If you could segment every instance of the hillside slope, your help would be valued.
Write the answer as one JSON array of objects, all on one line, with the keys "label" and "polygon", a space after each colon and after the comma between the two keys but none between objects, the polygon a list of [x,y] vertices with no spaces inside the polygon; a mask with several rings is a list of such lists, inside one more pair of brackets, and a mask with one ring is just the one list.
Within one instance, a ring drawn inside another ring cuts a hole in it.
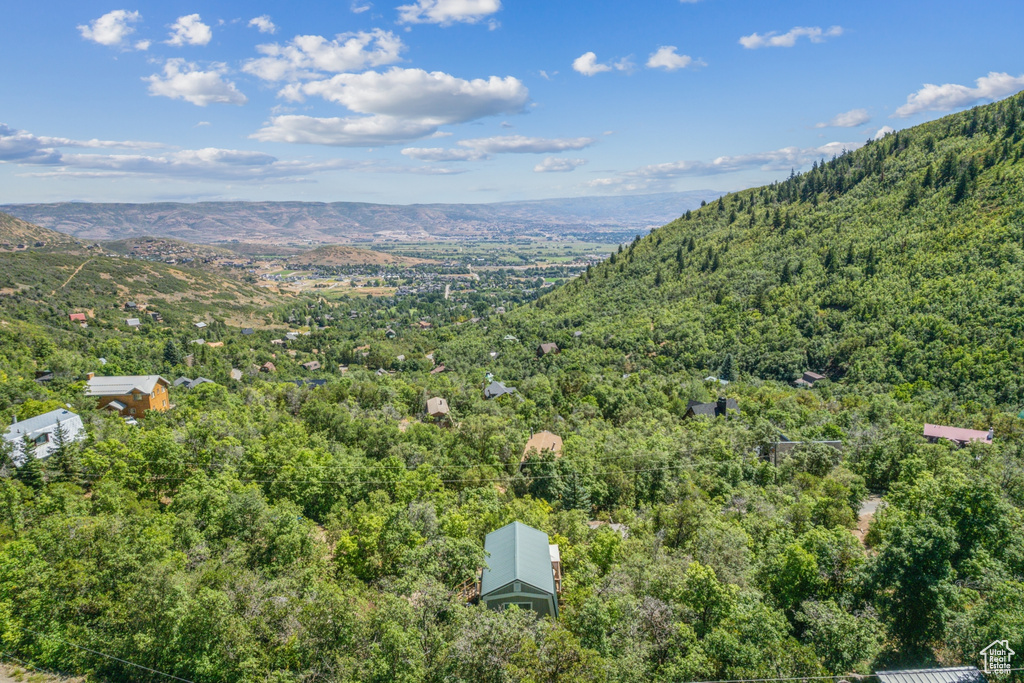
[{"label": "hillside slope", "polygon": [[263,309],[281,302],[283,298],[262,288],[195,269],[117,257],[37,252],[0,254],[0,312],[7,318],[32,320],[41,319],[66,320],[69,312],[89,312],[90,320],[122,326],[128,316],[147,317],[138,313],[126,313],[121,309],[126,302],[132,301],[144,309],[161,312],[169,324],[190,324],[194,320],[217,316],[229,325],[250,326],[269,324],[270,319]]},{"label": "hillside slope", "polygon": [[508,316],[519,338],[567,340],[572,329],[583,329],[583,338],[603,348],[605,363],[631,367],[683,368],[700,374],[717,372],[728,356],[740,375],[789,381],[808,368],[848,382],[879,382],[911,393],[935,386],[963,398],[1010,404],[1024,401],[1024,190],[1023,94],[887,136],[780,183],[728,195],[651,233],[569,285]]},{"label": "hillside slope", "polygon": [[65,234],[29,223],[12,215],[0,212],[0,251],[17,251],[23,244],[23,248],[36,248],[35,245],[40,243],[44,246],[78,244],[77,240]]}]

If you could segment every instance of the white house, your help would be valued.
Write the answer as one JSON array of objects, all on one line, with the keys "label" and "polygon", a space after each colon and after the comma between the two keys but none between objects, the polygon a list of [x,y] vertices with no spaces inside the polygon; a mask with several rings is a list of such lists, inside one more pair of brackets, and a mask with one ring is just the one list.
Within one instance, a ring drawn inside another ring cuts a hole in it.
[{"label": "white house", "polygon": [[26,458],[19,444],[27,437],[35,443],[35,457],[39,459],[46,458],[56,449],[58,440],[56,434],[58,427],[60,428],[65,442],[69,443],[85,437],[84,427],[80,416],[65,409],[58,409],[11,425],[3,435],[5,441],[15,446],[15,451],[12,457],[16,466],[21,466]]}]

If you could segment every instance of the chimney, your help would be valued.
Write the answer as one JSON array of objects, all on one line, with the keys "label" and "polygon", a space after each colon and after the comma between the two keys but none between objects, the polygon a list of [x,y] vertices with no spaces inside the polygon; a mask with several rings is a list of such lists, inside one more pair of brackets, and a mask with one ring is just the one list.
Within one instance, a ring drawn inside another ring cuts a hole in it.
[{"label": "chimney", "polygon": [[95,373],[93,372],[88,372],[86,376],[87,380],[90,380],[94,379],[95,375]]},{"label": "chimney", "polygon": [[991,442],[994,438],[994,427],[990,427],[990,428],[987,435],[987,440]]},{"label": "chimney", "polygon": [[727,400],[724,396],[717,399],[716,408],[715,412],[716,416],[721,415],[725,415],[727,411]]}]

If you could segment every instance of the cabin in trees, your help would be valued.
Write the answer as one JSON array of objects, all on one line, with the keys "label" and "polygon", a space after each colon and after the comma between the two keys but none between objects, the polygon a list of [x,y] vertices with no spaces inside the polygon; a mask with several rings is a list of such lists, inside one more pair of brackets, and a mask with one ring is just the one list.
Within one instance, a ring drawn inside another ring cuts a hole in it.
[{"label": "cabin in trees", "polygon": [[549,355],[558,354],[560,350],[556,343],[540,343],[536,350],[536,355],[539,357],[543,357]]},{"label": "cabin in trees", "polygon": [[93,373],[89,373],[86,388],[86,395],[97,399],[99,408],[117,411],[121,416],[142,417],[150,410],[164,411],[169,408],[169,382],[159,375],[95,377]]},{"label": "cabin in trees", "polygon": [[559,546],[549,543],[547,534],[519,522],[514,522],[488,534],[485,539],[485,550],[487,554],[487,567],[482,570],[479,587],[479,599],[490,609],[504,609],[514,605],[522,609],[532,609],[542,616],[558,617],[558,597],[561,591],[561,574]]},{"label": "cabin in trees", "polygon": [[69,320],[72,322],[76,322],[83,323],[87,321],[86,314],[84,313],[71,313],[69,316]]},{"label": "cabin in trees", "polygon": [[446,399],[439,397],[434,397],[427,400],[426,411],[430,417],[438,420],[447,417],[449,413],[449,407]]},{"label": "cabin in trees", "polygon": [[494,399],[507,394],[511,394],[515,393],[516,389],[515,387],[508,387],[501,382],[493,381],[485,387],[484,392],[485,399]]},{"label": "cabin in trees", "polygon": [[532,435],[525,445],[523,453],[522,460],[525,461],[531,453],[540,454],[547,452],[553,453],[557,457],[561,455],[563,445],[563,441],[561,437],[549,431],[545,430]]},{"label": "cabin in trees", "polygon": [[934,425],[925,423],[923,431],[924,436],[930,443],[935,443],[941,439],[952,442],[962,448],[973,442],[992,443],[994,436],[994,430],[990,429],[987,431],[967,429],[945,426]]},{"label": "cabin in trees", "polygon": [[730,411],[735,412],[739,411],[737,399],[727,399],[723,397],[714,402],[708,403],[702,403],[694,401],[689,401],[687,411],[684,417],[689,418],[700,416],[709,417],[727,416]]},{"label": "cabin in trees", "polygon": [[808,388],[812,387],[817,382],[826,379],[826,377],[820,374],[809,371],[803,373],[802,377],[794,381],[794,386]]},{"label": "cabin in trees", "polygon": [[209,383],[216,383],[210,379],[202,377],[198,377],[194,379],[182,376],[176,379],[172,385],[176,388],[183,388],[186,390],[190,390],[202,384]]},{"label": "cabin in trees", "polygon": [[[48,457],[60,445],[61,439],[65,444],[77,441],[85,437],[84,427],[81,418],[76,414],[64,409],[58,409],[18,422],[14,422],[3,435],[3,440],[13,446],[12,461],[16,467],[20,467],[29,457],[23,445],[27,438],[31,443],[34,457],[40,459]],[[60,436],[56,435],[60,429]]]},{"label": "cabin in trees", "polygon": [[309,361],[301,365],[308,371],[315,371],[321,369],[321,363],[315,360],[313,361]]}]

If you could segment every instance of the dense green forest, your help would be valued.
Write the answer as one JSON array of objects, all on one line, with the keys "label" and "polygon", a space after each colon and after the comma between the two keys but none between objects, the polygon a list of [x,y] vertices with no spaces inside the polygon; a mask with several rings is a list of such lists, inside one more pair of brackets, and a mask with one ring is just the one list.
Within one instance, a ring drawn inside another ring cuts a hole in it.
[{"label": "dense green forest", "polygon": [[[164,266],[117,259],[95,259],[63,285],[84,258],[22,253],[2,256],[0,310],[0,413],[24,419],[69,403],[86,421],[87,438],[20,469],[5,461],[0,480],[0,652],[45,668],[89,675],[97,681],[160,681],[168,674],[195,682],[258,681],[695,681],[866,673],[884,668],[979,664],[979,650],[998,638],[1024,653],[1024,420],[1017,417],[1021,395],[1022,130],[1023,98],[1018,97],[885,137],[775,185],[728,195],[632,243],[587,274],[525,306],[469,324],[470,310],[434,315],[431,329],[413,328],[422,310],[364,299],[336,305],[310,297],[274,298],[237,283],[190,271],[194,289]],[[456,589],[484,563],[483,535],[515,519],[540,529],[560,545],[564,580],[559,620],[466,604]],[[82,391],[87,371],[212,377],[217,383],[172,390],[173,410],[148,415],[136,428],[98,410]],[[995,430],[993,444],[927,443],[920,434],[924,422]],[[165,318],[128,331],[121,323],[125,297],[146,295]],[[740,403],[734,416],[686,418],[688,403],[725,395]],[[521,458],[528,437],[545,428],[564,437],[563,454]],[[428,397],[446,397],[452,414],[440,423],[423,414]],[[488,402],[481,393],[488,374],[518,390]],[[764,456],[783,435],[802,444],[774,463]],[[798,390],[789,382],[808,368],[830,378]],[[67,321],[68,311],[89,308],[87,329]],[[536,357],[538,342],[557,341],[562,353]],[[240,333],[249,318],[262,322],[250,336]],[[202,333],[191,326],[197,315],[212,321]],[[436,312],[445,302],[434,296],[422,309]],[[34,381],[41,369],[56,373],[48,383]],[[626,535],[590,521],[623,524]],[[271,359],[276,373],[251,371]],[[870,519],[865,501],[883,500]],[[842,441],[841,451],[811,441]]]},{"label": "dense green forest", "polygon": [[629,356],[630,365],[663,371],[690,370],[714,373],[728,355],[740,376],[792,380],[808,368],[858,384],[906,385],[911,392],[940,387],[957,399],[1009,405],[1024,404],[1024,318],[1021,314],[1024,252],[1024,99],[1019,96],[883,137],[780,183],[728,195],[638,240],[576,282],[543,299],[540,306],[519,312],[510,324],[522,336],[565,338],[575,328],[585,331],[589,363],[594,345],[601,350],[600,362],[610,364]]}]

